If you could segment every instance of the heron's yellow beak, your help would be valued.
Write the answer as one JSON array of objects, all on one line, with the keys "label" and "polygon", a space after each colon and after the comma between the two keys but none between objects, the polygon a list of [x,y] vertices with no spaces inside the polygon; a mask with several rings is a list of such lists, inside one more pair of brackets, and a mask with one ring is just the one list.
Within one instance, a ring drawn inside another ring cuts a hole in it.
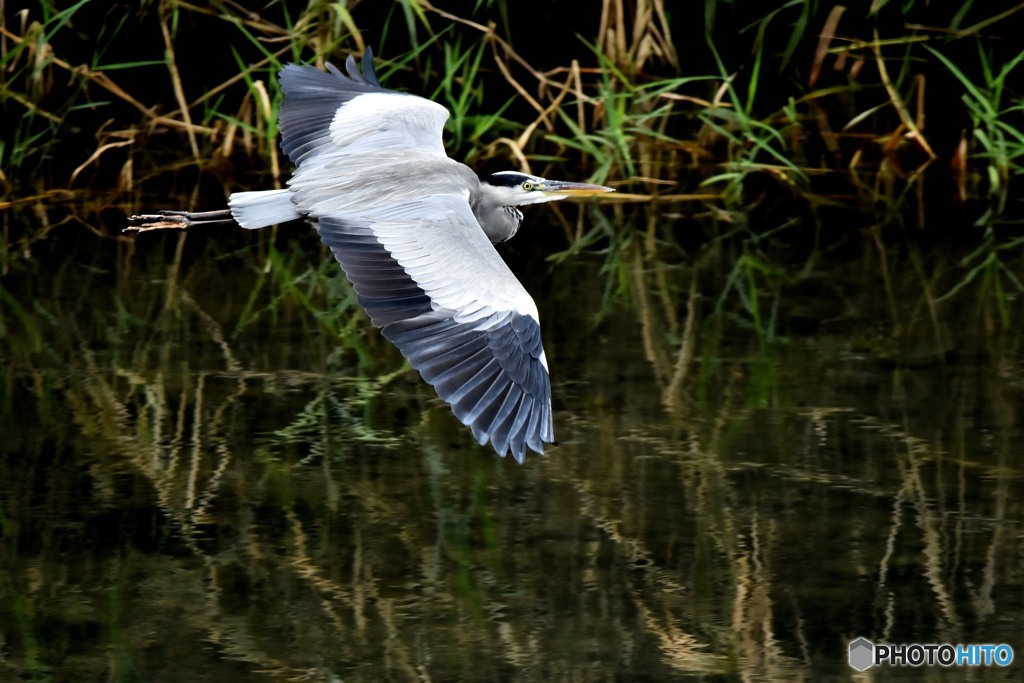
[{"label": "heron's yellow beak", "polygon": [[546,180],[542,186],[535,188],[546,196],[554,198],[583,197],[587,197],[610,192],[616,192],[613,188],[594,184],[560,181]]}]

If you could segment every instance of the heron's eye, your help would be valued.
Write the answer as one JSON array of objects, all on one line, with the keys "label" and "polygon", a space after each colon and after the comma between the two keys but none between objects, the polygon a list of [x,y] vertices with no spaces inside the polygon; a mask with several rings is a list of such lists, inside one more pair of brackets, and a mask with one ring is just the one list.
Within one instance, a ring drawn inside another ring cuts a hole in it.
[{"label": "heron's eye", "polygon": [[523,190],[527,192],[529,192],[533,190],[534,186],[533,182],[531,181],[525,181],[522,185]]}]

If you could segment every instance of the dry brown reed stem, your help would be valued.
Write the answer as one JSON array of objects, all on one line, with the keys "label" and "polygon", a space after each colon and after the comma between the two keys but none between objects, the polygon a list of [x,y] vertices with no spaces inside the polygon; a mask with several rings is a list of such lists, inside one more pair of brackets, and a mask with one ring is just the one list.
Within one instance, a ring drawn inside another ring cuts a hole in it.
[{"label": "dry brown reed stem", "polygon": [[841,18],[847,7],[841,5],[836,5],[830,12],[822,28],[812,64],[808,77],[808,86],[813,88],[820,74],[824,60],[828,53],[831,41],[836,37],[835,33]]},{"label": "dry brown reed stem", "polygon": [[506,137],[502,137],[497,139],[487,147],[492,150],[499,144],[503,144],[507,146],[522,168],[525,172],[529,172],[530,165],[522,146],[518,140],[514,140]]},{"label": "dry brown reed stem", "polygon": [[964,29],[960,29],[954,33],[955,37],[962,38],[977,33],[990,26],[1024,9],[1024,2],[1019,4],[999,14],[992,16]]},{"label": "dry brown reed stem", "polygon": [[134,144],[134,138],[133,135],[130,139],[117,142],[112,142],[104,144],[97,148],[84,162],[74,169],[69,178],[68,185],[73,184],[75,180],[81,172],[95,161],[99,159],[102,154],[109,150],[121,147],[130,146]]},{"label": "dry brown reed stem", "polygon": [[33,115],[41,116],[55,123],[62,123],[62,119],[59,117],[41,108],[22,94],[7,90],[4,95],[9,97],[23,106]]},{"label": "dry brown reed stem", "polygon": [[600,45],[603,50],[618,63],[625,58],[627,52],[624,27],[625,21],[622,0],[603,0],[602,5],[602,11],[599,25],[598,36],[602,42]]},{"label": "dry brown reed stem", "polygon": [[632,265],[630,269],[634,286],[633,293],[636,304],[636,311],[639,319],[645,357],[652,366],[657,383],[662,387],[666,386],[668,367],[668,360],[661,346],[656,340],[657,335],[653,308],[648,298],[648,290],[644,281],[645,264],[639,247],[633,247],[632,252]]},{"label": "dry brown reed stem", "polygon": [[[538,90],[543,95],[547,95],[548,89],[561,91],[569,88],[569,82],[574,86],[571,90],[576,99],[577,123],[581,130],[587,130],[585,112],[585,105],[590,104],[596,108],[602,106],[602,100],[586,93],[583,86],[582,74],[600,75],[603,70],[599,68],[581,68],[577,60],[573,59],[569,67],[557,67],[545,73]],[[568,73],[570,81],[561,86],[553,79],[560,73]]]},{"label": "dry brown reed stem", "polygon": [[925,97],[926,91],[926,79],[924,74],[918,74],[915,76],[916,92],[916,105],[915,120],[916,124],[920,130],[924,130],[925,126],[925,109],[926,101]]},{"label": "dry brown reed stem", "polygon": [[879,263],[879,270],[882,278],[893,327],[892,332],[894,337],[899,337],[902,331],[902,325],[897,306],[889,265],[886,246],[883,241],[877,225],[871,232],[872,241],[878,253]]},{"label": "dry brown reed stem", "polygon": [[950,168],[956,183],[957,198],[960,203],[966,202],[968,195],[968,148],[967,131],[962,129],[956,148],[955,152],[950,160]]},{"label": "dry brown reed stem", "polygon": [[[691,102],[701,107],[709,108],[713,107],[728,108],[732,108],[732,104],[728,102],[721,102],[717,96],[715,103],[698,97],[676,93],[660,93],[658,96],[663,99]],[[723,93],[720,89],[719,94]]]},{"label": "dry brown reed stem", "polygon": [[662,397],[663,404],[668,414],[675,414],[679,407],[678,400],[694,360],[697,337],[696,330],[696,324],[698,316],[698,276],[695,268],[692,275],[688,295],[686,312],[680,347],[669,383],[664,389]]},{"label": "dry brown reed stem", "polygon": [[[265,83],[261,80],[256,80],[254,84],[265,125],[269,126],[275,115],[269,94],[266,89]],[[270,158],[272,177],[276,185],[280,186],[281,173],[278,152],[278,145],[273,141],[268,145]]]},{"label": "dry brown reed stem", "polygon": [[579,67],[578,61],[574,59],[572,62],[572,70],[570,76],[575,86],[577,97],[577,124],[580,130],[586,130],[585,123],[584,98],[582,96],[583,89],[582,82],[582,76]]},{"label": "dry brown reed stem", "polygon": [[664,0],[653,0],[650,6],[653,11],[652,16],[656,16],[658,21],[657,26],[658,28],[657,33],[660,38],[660,46],[663,51],[662,58],[667,62],[676,68],[680,68],[679,60],[675,48],[675,44],[671,36],[669,28],[669,23],[665,9]]},{"label": "dry brown reed stem", "polygon": [[[661,313],[666,320],[668,331],[675,338],[679,338],[679,330],[678,299],[672,291],[672,286],[676,280],[676,273],[667,264],[660,262],[655,262],[655,285],[662,308]],[[649,234],[653,234],[661,222],[661,217],[652,212],[648,212]]]},{"label": "dry brown reed stem", "polygon": [[574,78],[571,73],[566,83],[551,102],[548,107],[543,110],[538,117],[527,126],[521,135],[517,138],[516,143],[520,149],[525,148],[537,127],[543,122],[547,123],[549,130],[551,128],[549,115],[558,109],[565,96],[569,91],[569,87]]},{"label": "dry brown reed stem", "polygon": [[554,130],[554,126],[547,114],[545,109],[536,99],[532,97],[514,77],[505,62],[499,54],[498,50],[499,44],[498,40],[491,41],[491,43],[496,65],[506,80],[520,95],[524,100],[540,114],[540,120],[543,121],[548,130]]},{"label": "dry brown reed stem", "polygon": [[892,104],[903,123],[912,134],[915,140],[931,159],[937,158],[921,131],[917,126],[907,110],[905,105],[893,85],[881,53],[881,45],[877,27],[874,26],[872,48],[875,55],[880,77]]},{"label": "dry brown reed stem", "polygon": [[603,0],[598,32],[598,47],[618,68],[633,73],[641,72],[645,64],[654,56],[679,69],[678,57],[672,40],[663,0],[634,0],[630,8],[632,16],[632,30],[627,30],[630,20],[623,0]]},{"label": "dry brown reed stem", "polygon": [[[128,153],[119,175],[118,184],[118,189],[123,191],[130,192],[134,190],[134,159],[133,155]],[[130,147],[134,144],[137,131],[133,128],[128,131],[129,140],[127,141]]]},{"label": "dry brown reed stem", "polygon": [[201,162],[197,140],[194,132],[191,128],[192,121],[189,107],[185,95],[182,82],[176,64],[175,53],[167,17],[165,13],[160,19],[160,26],[164,40],[167,65],[171,77],[173,89],[180,108],[183,120],[189,126],[186,130],[193,156],[197,163]]}]

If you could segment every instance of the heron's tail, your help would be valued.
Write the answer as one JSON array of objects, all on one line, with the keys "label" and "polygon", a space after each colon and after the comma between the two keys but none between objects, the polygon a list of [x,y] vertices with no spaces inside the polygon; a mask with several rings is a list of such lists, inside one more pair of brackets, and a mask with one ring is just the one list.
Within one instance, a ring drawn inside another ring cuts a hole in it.
[{"label": "heron's tail", "polygon": [[238,224],[247,229],[257,229],[302,218],[301,214],[296,211],[295,206],[291,200],[290,191],[286,189],[277,190],[236,192],[231,194],[228,204],[233,217]]}]

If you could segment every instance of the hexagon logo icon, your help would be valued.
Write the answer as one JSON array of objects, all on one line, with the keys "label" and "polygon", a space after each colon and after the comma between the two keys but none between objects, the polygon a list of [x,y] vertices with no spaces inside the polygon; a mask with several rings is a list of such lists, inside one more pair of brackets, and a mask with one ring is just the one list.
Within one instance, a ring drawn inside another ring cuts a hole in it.
[{"label": "hexagon logo icon", "polygon": [[849,643],[849,656],[848,661],[850,666],[858,671],[862,672],[873,666],[874,644],[870,641],[863,637],[860,637]]}]

